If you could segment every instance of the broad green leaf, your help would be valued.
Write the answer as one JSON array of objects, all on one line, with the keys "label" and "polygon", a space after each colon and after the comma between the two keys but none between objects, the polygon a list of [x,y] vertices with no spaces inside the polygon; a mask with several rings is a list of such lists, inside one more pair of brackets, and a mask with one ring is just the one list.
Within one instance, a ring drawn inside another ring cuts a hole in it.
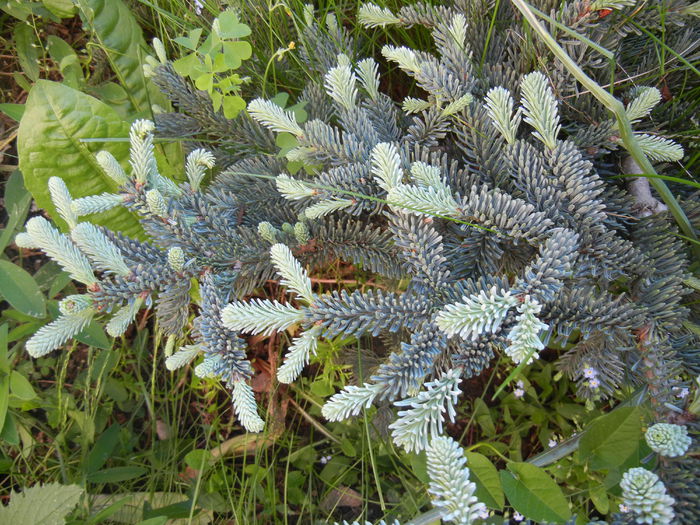
[{"label": "broad green leaf", "polygon": [[6,103],[2,103],[0,106],[0,112],[6,115],[14,120],[18,122],[20,121],[24,112],[25,106],[24,104]]},{"label": "broad green leaf", "polygon": [[26,24],[17,24],[14,29],[13,36],[18,59],[23,72],[33,81],[35,82],[39,79],[40,69],[39,59],[40,55],[40,49],[36,40],[36,36],[32,27]]},{"label": "broad green leaf", "polygon": [[61,18],[69,18],[75,15],[76,11],[76,7],[73,0],[42,0],[42,2],[47,9],[52,13],[57,16]]},{"label": "broad green leaf", "polygon": [[505,502],[504,495],[497,469],[487,457],[481,454],[473,452],[466,452],[467,466],[470,471],[470,480],[477,484],[476,495],[478,499],[492,509],[497,510],[502,510]]},{"label": "broad green leaf", "polygon": [[46,316],[46,307],[44,297],[35,280],[30,274],[20,267],[7,260],[0,260],[0,293],[8,303],[21,312],[34,317],[40,318]]},{"label": "broad green leaf", "polygon": [[504,492],[513,508],[529,519],[536,522],[545,522],[564,523],[572,516],[566,499],[560,488],[552,478],[543,470],[529,463],[512,462],[508,464],[508,470],[499,471]]},{"label": "broad green leaf", "polygon": [[580,457],[582,461],[589,461],[592,469],[610,469],[618,467],[626,462],[628,458],[637,452],[639,447],[639,442],[642,436],[642,415],[639,407],[621,407],[594,420],[581,438],[579,448]]},{"label": "broad green leaf", "polygon": [[36,392],[27,378],[16,370],[13,370],[10,375],[10,393],[23,401],[31,400],[37,397]]},{"label": "broad green leaf", "polygon": [[[26,106],[26,110],[19,127],[17,139],[20,169],[24,175],[25,185],[36,201],[38,206],[47,210],[60,227],[67,227],[56,212],[48,191],[48,178],[61,175],[75,198],[117,190],[117,184],[102,171],[94,157],[97,152],[103,149],[108,151],[127,166],[129,142],[80,142],[85,138],[115,138],[128,136],[129,127],[113,109],[95,98],[56,82],[41,80],[31,90]],[[104,225],[129,235],[142,236],[141,228],[136,218],[124,208],[116,208],[104,213],[91,216],[89,221]]]},{"label": "broad green leaf", "polygon": [[4,426],[8,407],[10,387],[10,367],[8,357],[8,326],[5,322],[0,328],[0,431]]},{"label": "broad green leaf", "polygon": [[146,44],[140,27],[132,13],[132,9],[121,0],[78,0],[77,2],[84,25],[93,33],[93,37],[105,52],[113,71],[128,94],[134,112],[142,116],[150,115],[151,104],[155,103],[167,108],[168,103],[164,96],[145,78],[142,67],[143,61],[149,50]]},{"label": "broad green leaf", "polygon": [[61,485],[57,483],[52,483],[45,485],[36,485],[31,488],[26,488],[20,493],[12,492],[9,505],[4,507],[0,506],[0,523],[30,525],[64,525],[66,517],[78,503],[84,489],[76,485]]},{"label": "broad green leaf", "polygon": [[102,433],[96,441],[85,460],[83,469],[85,473],[90,474],[97,472],[102,468],[111,455],[119,440],[119,436],[121,427],[118,423],[114,423]]},{"label": "broad green leaf", "polygon": [[137,478],[143,475],[147,472],[147,469],[142,467],[132,467],[126,466],[124,467],[115,467],[101,470],[87,475],[86,480],[91,483],[115,483]]}]

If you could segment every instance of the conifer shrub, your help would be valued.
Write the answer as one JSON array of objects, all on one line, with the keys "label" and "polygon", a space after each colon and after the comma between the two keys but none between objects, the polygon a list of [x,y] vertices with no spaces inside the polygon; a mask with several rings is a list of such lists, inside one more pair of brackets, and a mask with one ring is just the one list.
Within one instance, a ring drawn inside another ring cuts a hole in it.
[{"label": "conifer shrub", "polygon": [[[344,420],[375,403],[393,403],[398,413],[390,428],[395,444],[409,452],[428,451],[431,495],[446,520],[464,524],[483,517],[484,505],[476,500],[458,444],[444,435],[445,423],[455,419],[461,381],[480,374],[500,355],[519,367],[534,362],[546,347],[562,348],[557,365],[576,385],[578,395],[589,404],[602,401],[625,389],[647,388],[656,421],[668,422],[677,408],[684,370],[697,370],[697,340],[684,326],[688,255],[667,213],[647,213],[614,175],[622,159],[615,123],[588,95],[577,96],[575,80],[534,41],[523,39],[517,22],[488,34],[488,3],[475,1],[445,6],[411,5],[396,13],[369,3],[360,9],[358,21],[366,27],[425,25],[432,31],[434,52],[387,44],[381,51],[384,61],[356,56],[353,37],[331,16],[318,23],[309,8],[298,52],[314,75],[300,97],[309,119],[264,97],[249,101],[246,113],[230,120],[165,60],[153,69],[153,79],[179,111],[132,125],[130,167],[126,170],[106,152],[96,156],[103,170],[121,185],[119,193],[73,199],[58,175],[50,181],[51,196],[71,232],[63,235],[42,217],[31,218],[17,244],[41,249],[86,287],[85,293],[63,299],[60,318],[38,331],[26,345],[35,358],[62,346],[97,316],[106,318],[110,335],[121,336],[141,309],[153,307],[159,328],[178,349],[164,361],[169,370],[197,361],[196,375],[219,378],[231,391],[234,409],[244,429],[256,433],[264,428],[249,381],[254,372],[246,356],[246,337],[286,331],[294,336],[276,376],[282,384],[294,381],[314,356],[319,342],[339,336],[389,341],[391,351],[364,384],[347,386],[324,404],[323,415],[330,421]],[[603,47],[621,50],[635,38],[633,26],[621,22],[632,2],[567,2],[556,17]],[[640,145],[650,159],[660,165],[680,160],[685,152],[648,118],[662,98],[657,88],[640,86],[623,94]],[[322,292],[309,276],[336,259],[381,278],[387,288]],[[184,183],[160,175],[153,151],[153,136],[189,138]],[[136,213],[150,240],[139,241],[84,221],[83,217],[122,205]],[[583,42],[571,40],[565,46],[586,70],[601,75],[605,66]],[[392,75],[415,87],[398,101],[384,92],[380,69],[399,68]],[[289,292],[284,302],[256,296],[255,291],[269,279],[277,279]],[[190,341],[184,341],[194,283],[200,291]],[[643,491],[635,473],[625,478],[636,505]],[[504,22],[514,13],[504,4],[497,19]],[[482,56],[475,55],[487,37],[491,42]],[[666,520],[670,510],[654,507]],[[700,212],[690,217],[700,226]]]}]

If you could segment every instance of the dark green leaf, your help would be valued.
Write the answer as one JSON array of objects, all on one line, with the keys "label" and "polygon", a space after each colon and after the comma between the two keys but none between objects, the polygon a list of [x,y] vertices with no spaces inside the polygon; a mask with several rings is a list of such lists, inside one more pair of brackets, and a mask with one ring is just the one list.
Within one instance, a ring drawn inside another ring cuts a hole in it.
[{"label": "dark green leaf", "polygon": [[102,433],[93,446],[85,460],[84,470],[88,475],[99,471],[104,465],[111,455],[119,440],[119,436],[121,428],[118,423],[115,423]]},{"label": "dark green leaf", "polygon": [[121,0],[80,0],[78,4],[83,22],[92,32],[95,39],[105,52],[110,64],[120,83],[127,92],[134,111],[142,116],[150,115],[150,104],[155,103],[167,108],[168,103],[162,94],[145,78],[142,67],[148,49],[140,27],[132,13],[132,9]]},{"label": "dark green leaf", "polygon": [[545,522],[564,523],[570,518],[571,514],[566,498],[557,484],[545,471],[531,464],[511,462],[508,466],[509,471],[505,470],[499,471],[504,492],[513,508],[522,514],[527,518],[536,522]]},{"label": "dark green leaf", "polygon": [[637,407],[621,407],[593,421],[580,440],[579,451],[581,460],[590,462],[591,469],[608,469],[618,467],[626,462],[628,458],[638,450],[642,432],[641,410]]},{"label": "dark green leaf", "polygon": [[468,461],[467,466],[470,471],[470,479],[477,485],[476,494],[477,498],[491,509],[498,510],[502,510],[505,502],[504,495],[497,469],[487,457],[481,454],[467,451],[466,456]]},{"label": "dark green leaf", "polygon": [[25,24],[17,24],[14,29],[13,35],[18,58],[22,70],[31,80],[35,82],[39,79],[40,70],[39,57],[40,59],[39,48],[33,28],[29,25]]},{"label": "dark green leaf", "polygon": [[8,324],[3,324],[0,328],[0,431],[4,426],[8,407],[10,386],[10,366],[8,358]]},{"label": "dark green leaf", "polygon": [[115,483],[137,478],[143,475],[147,472],[147,469],[140,467],[117,467],[100,470],[96,472],[87,475],[86,480],[91,483]]},{"label": "dark green leaf", "polygon": [[69,18],[75,15],[76,11],[76,7],[73,0],[42,0],[42,2],[47,9],[52,13],[57,16],[61,18]]},{"label": "dark green leaf", "polygon": [[39,287],[32,276],[23,269],[9,261],[4,260],[0,260],[0,293],[8,303],[21,312],[34,317],[40,318],[46,316],[46,308],[45,299]]},{"label": "dark green leaf", "polygon": [[85,329],[75,336],[75,339],[87,345],[105,350],[109,350],[112,346],[112,341],[106,334],[102,325],[98,322],[93,320]]}]

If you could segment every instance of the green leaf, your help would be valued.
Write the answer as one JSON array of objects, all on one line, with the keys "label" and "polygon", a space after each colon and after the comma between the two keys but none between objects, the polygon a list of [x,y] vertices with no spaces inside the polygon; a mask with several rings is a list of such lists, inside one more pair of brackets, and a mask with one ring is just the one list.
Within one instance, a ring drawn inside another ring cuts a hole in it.
[{"label": "green leaf", "polygon": [[610,504],[606,489],[603,485],[597,485],[592,487],[589,491],[590,496],[593,503],[595,507],[598,512],[604,515],[608,513],[610,508]]},{"label": "green leaf", "polygon": [[52,483],[45,485],[36,485],[31,488],[24,489],[21,493],[12,492],[10,503],[5,507],[0,506],[0,523],[30,525],[64,525],[66,517],[78,503],[84,489],[76,485],[61,485],[57,483]]},{"label": "green leaf", "polygon": [[201,470],[207,467],[213,461],[213,457],[210,451],[205,449],[195,449],[186,454],[184,459],[186,464],[191,468],[195,470]]},{"label": "green leaf", "polygon": [[557,484],[544,470],[528,463],[512,462],[507,464],[510,471],[504,470],[500,471],[500,476],[505,494],[513,508],[522,514],[527,518],[536,522],[545,522],[564,523],[570,518],[571,514],[566,498]]},{"label": "green leaf", "polygon": [[57,16],[61,18],[69,18],[74,16],[77,8],[74,4],[73,0],[42,0],[42,2],[47,9],[52,13]]},{"label": "green leaf", "polygon": [[476,485],[476,497],[490,508],[496,510],[502,510],[505,502],[504,495],[497,469],[487,457],[481,454],[473,452],[466,452],[467,466],[470,471],[470,478]]},{"label": "green leaf", "polygon": [[93,347],[105,350],[111,349],[112,345],[112,340],[107,336],[103,327],[98,321],[92,320],[85,329],[75,336],[75,339],[83,343]]},{"label": "green leaf", "polygon": [[238,96],[225,96],[222,100],[224,115],[226,118],[231,119],[235,118],[239,114],[241,110],[245,109],[246,105],[245,101],[242,97]]},{"label": "green leaf", "polygon": [[251,34],[251,30],[247,25],[240,23],[236,14],[232,11],[225,11],[217,17],[218,23],[218,33],[221,38],[241,38]]},{"label": "green leaf", "polygon": [[121,429],[119,423],[115,423],[102,433],[96,441],[86,458],[83,470],[89,475],[98,471],[102,468],[111,455],[119,440],[119,436]]},{"label": "green leaf", "polygon": [[47,48],[50,56],[59,66],[65,84],[76,89],[80,88],[84,82],[83,70],[77,54],[71,46],[62,39],[54,35],[47,36]]},{"label": "green leaf", "polygon": [[610,469],[618,467],[626,462],[628,458],[637,452],[642,434],[641,410],[637,407],[621,407],[594,420],[581,438],[579,448],[580,457],[582,461],[589,461],[591,469]]},{"label": "green leaf", "polygon": [[8,217],[6,225],[0,236],[0,252],[2,252],[13,238],[14,234],[25,221],[31,202],[31,196],[24,186],[22,175],[17,169],[10,176],[6,183],[4,197],[5,206]]},{"label": "green leaf", "polygon": [[142,467],[132,467],[126,466],[124,467],[115,467],[101,470],[87,475],[86,480],[91,483],[115,483],[133,479],[144,475],[147,471],[147,469]]},{"label": "green leaf", "polygon": [[40,54],[39,52],[40,48],[36,40],[36,36],[32,27],[26,24],[17,24],[14,29],[13,35],[18,58],[22,70],[32,81],[36,82],[39,78],[40,71],[41,71],[39,62]]},{"label": "green leaf", "polygon": [[37,397],[36,392],[27,378],[17,371],[13,370],[10,375],[10,390],[11,394],[24,401],[32,400]]},{"label": "green leaf", "polygon": [[248,42],[239,41],[235,42],[224,42],[222,46],[223,47],[225,63],[231,69],[235,69],[239,68],[243,60],[246,60],[250,58],[252,54],[252,47]]},{"label": "green leaf", "polygon": [[14,120],[18,122],[20,121],[24,112],[25,108],[25,104],[3,103],[0,106],[0,112],[4,114]]},{"label": "green leaf", "polygon": [[127,92],[134,111],[142,116],[150,115],[150,105],[154,103],[165,107],[169,106],[167,100],[144,76],[142,65],[148,50],[140,27],[132,13],[132,9],[121,0],[78,0],[81,18],[85,26],[92,32],[95,39],[105,52],[111,67],[121,84]]},{"label": "green leaf", "polygon": [[10,383],[10,366],[8,358],[8,324],[6,323],[0,326],[0,430],[3,429],[5,423],[9,401]]},{"label": "green leaf", "polygon": [[[40,207],[46,209],[60,227],[67,227],[56,212],[48,191],[48,179],[55,175],[61,176],[75,198],[117,190],[117,184],[102,172],[93,155],[104,148],[127,166],[129,142],[80,142],[84,138],[112,138],[128,136],[129,127],[112,108],[92,97],[56,82],[41,80],[31,89],[26,105],[26,110],[19,127],[17,139],[20,169],[24,176],[26,186]],[[90,221],[133,236],[142,236],[142,230],[136,218],[124,208],[116,208],[107,212],[91,216]]]},{"label": "green leaf", "polygon": [[0,293],[8,303],[21,312],[34,317],[40,318],[46,316],[46,308],[45,299],[34,278],[27,272],[23,269],[9,261],[5,260],[0,260]]}]

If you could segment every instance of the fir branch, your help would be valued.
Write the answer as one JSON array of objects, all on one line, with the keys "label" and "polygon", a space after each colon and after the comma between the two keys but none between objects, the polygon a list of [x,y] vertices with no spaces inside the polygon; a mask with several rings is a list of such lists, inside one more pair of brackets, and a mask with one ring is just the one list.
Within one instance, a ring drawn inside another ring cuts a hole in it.
[{"label": "fir branch", "polygon": [[510,309],[518,303],[517,298],[504,290],[498,290],[495,286],[490,289],[488,294],[483,290],[476,295],[468,297],[463,297],[463,302],[446,305],[436,316],[436,323],[448,336],[459,334],[461,338],[474,340],[485,332],[494,332],[499,329]]},{"label": "fir branch", "polygon": [[86,308],[74,313],[60,316],[54,321],[44,326],[34,333],[30,339],[26,343],[25,348],[32,357],[36,358],[41,357],[58,348],[82,331],[91,321],[95,314],[95,310],[91,308]]},{"label": "fir branch", "polygon": [[280,284],[286,286],[299,295],[309,303],[313,303],[315,298],[312,289],[312,285],[307,273],[301,266],[299,262],[293,255],[291,251],[286,245],[280,243],[272,246],[270,250],[271,259],[277,270],[277,273],[282,277]]},{"label": "fir branch", "polygon": [[236,381],[234,384],[232,397],[234,410],[240,422],[248,432],[261,432],[264,427],[264,422],[257,413],[257,407],[252,388],[244,381]]},{"label": "fir branch", "polygon": [[508,144],[512,144],[515,142],[517,133],[522,117],[522,113],[520,107],[513,116],[514,101],[509,91],[501,87],[496,87],[489,90],[486,96],[486,106],[489,117],[498,131],[502,134]]},{"label": "fir branch", "polygon": [[221,316],[224,326],[231,330],[254,334],[270,335],[274,332],[282,331],[304,320],[306,311],[297,309],[292,306],[265,299],[252,299],[249,303],[241,302],[235,302],[228,305],[222,310]]},{"label": "fir branch", "polygon": [[304,133],[301,127],[297,123],[293,112],[285,110],[276,104],[270,101],[258,98],[248,104],[248,112],[252,118],[264,126],[271,130],[279,132],[288,132],[300,138]]},{"label": "fir branch", "polygon": [[430,440],[443,433],[443,413],[446,412],[450,421],[454,421],[456,413],[454,406],[461,392],[459,388],[460,378],[460,371],[450,369],[439,379],[425,384],[426,389],[422,391],[415,397],[402,400],[394,403],[398,407],[411,406],[408,410],[399,411],[397,420],[388,427],[392,429],[393,440],[396,444],[403,447],[408,452],[425,450]]},{"label": "fir branch", "polygon": [[315,355],[321,330],[319,327],[312,327],[293,341],[285,358],[284,362],[277,372],[277,377],[280,382],[287,384],[291,383],[298,377],[302,370],[308,363],[310,353]]},{"label": "fir branch", "polygon": [[462,525],[469,525],[482,518],[487,507],[479,501],[475,495],[477,485],[469,480],[470,472],[466,465],[467,461],[459,444],[449,436],[439,436],[432,439],[426,453],[428,474],[430,478],[429,492],[433,498],[432,504],[442,510],[441,519]]},{"label": "fir branch", "polygon": [[521,85],[524,120],[536,130],[534,135],[542,141],[549,150],[554,149],[560,129],[557,102],[545,76],[539,72],[533,72],[523,78]]},{"label": "fir branch", "polygon": [[68,238],[52,227],[48,221],[41,217],[34,217],[27,222],[26,229],[33,245],[42,249],[46,255],[61,265],[65,271],[69,273],[72,278],[89,286],[97,282],[88,260]]}]

